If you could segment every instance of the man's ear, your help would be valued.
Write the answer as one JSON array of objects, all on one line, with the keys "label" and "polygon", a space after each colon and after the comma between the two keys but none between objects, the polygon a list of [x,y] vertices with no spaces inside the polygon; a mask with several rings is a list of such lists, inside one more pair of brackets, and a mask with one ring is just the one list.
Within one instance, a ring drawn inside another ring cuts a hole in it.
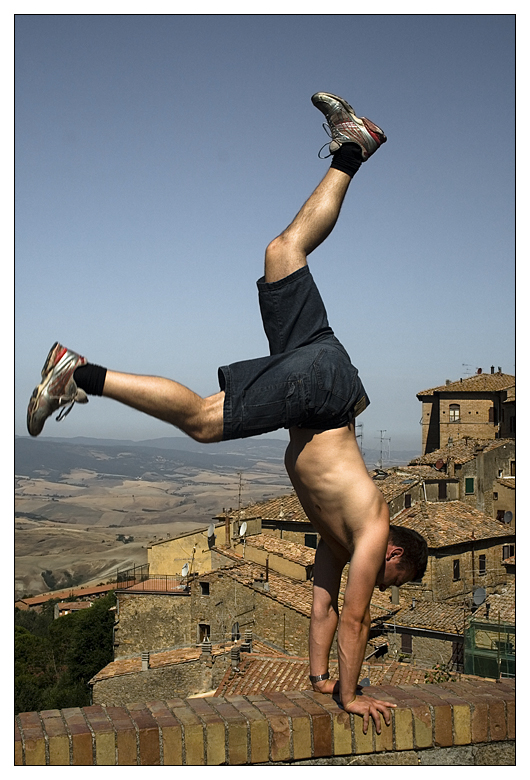
[{"label": "man's ear", "polygon": [[393,558],[397,558],[398,560],[402,557],[404,553],[404,549],[401,547],[393,546],[387,553],[387,560],[391,560]]}]

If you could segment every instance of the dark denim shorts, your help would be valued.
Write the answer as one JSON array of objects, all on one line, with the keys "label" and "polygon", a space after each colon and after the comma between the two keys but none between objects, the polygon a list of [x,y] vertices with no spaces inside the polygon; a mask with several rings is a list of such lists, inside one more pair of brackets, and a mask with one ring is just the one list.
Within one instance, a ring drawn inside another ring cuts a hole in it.
[{"label": "dark denim shorts", "polygon": [[325,306],[307,265],[277,282],[266,283],[263,277],[257,282],[261,314],[270,349],[268,356],[220,367],[218,371],[220,388],[225,391],[223,440],[243,438],[294,426],[322,430],[339,428],[348,424],[365,409],[369,401],[356,369],[351,363],[349,356],[329,326]]}]

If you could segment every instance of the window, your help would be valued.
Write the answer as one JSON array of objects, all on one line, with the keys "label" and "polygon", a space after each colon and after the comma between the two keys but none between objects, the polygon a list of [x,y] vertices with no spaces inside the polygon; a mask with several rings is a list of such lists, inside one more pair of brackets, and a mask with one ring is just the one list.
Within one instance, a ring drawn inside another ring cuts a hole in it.
[{"label": "window", "polygon": [[498,500],[498,492],[495,492],[494,490],[493,495],[493,500]]},{"label": "window", "polygon": [[206,639],[209,639],[210,635],[210,626],[206,624],[198,624],[198,642],[201,643]]},{"label": "window", "polygon": [[497,510],[497,512],[496,519],[501,522],[504,522],[505,518],[505,510]]},{"label": "window", "polygon": [[460,579],[460,560],[458,559],[454,559],[453,562],[453,581],[459,581]]},{"label": "window", "polygon": [[479,555],[479,575],[485,575],[486,573],[486,555]]},{"label": "window", "polygon": [[412,654],[412,638],[413,638],[411,634],[401,634],[401,653]]},{"label": "window", "polygon": [[200,582],[200,588],[202,597],[203,596],[209,596],[210,594],[210,583],[208,582]]},{"label": "window", "polygon": [[405,494],[404,501],[405,499],[404,507],[406,508],[410,508],[412,504],[412,498],[411,494]]},{"label": "window", "polygon": [[503,545],[502,552],[502,559],[503,561],[515,555],[515,545],[505,544],[507,545]]},{"label": "window", "polygon": [[491,406],[488,411],[489,411],[488,421],[491,423],[497,424],[497,417],[496,408],[493,406]]},{"label": "window", "polygon": [[442,481],[438,483],[438,500],[443,500],[447,498],[447,485],[445,481]]},{"label": "window", "polygon": [[304,545],[311,548],[316,549],[317,547],[317,534],[305,534],[304,539]]},{"label": "window", "polygon": [[467,477],[469,478],[465,478],[465,495],[469,495],[474,493],[474,478],[472,477]]},{"label": "window", "polygon": [[450,404],[449,409],[449,422],[456,422],[460,420],[460,404]]},{"label": "window", "polygon": [[510,476],[516,477],[515,476],[515,460],[511,461],[510,462]]}]

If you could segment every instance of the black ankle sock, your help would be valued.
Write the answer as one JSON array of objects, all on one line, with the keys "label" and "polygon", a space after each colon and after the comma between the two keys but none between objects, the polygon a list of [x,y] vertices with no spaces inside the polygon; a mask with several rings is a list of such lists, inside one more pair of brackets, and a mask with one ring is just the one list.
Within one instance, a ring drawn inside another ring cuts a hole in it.
[{"label": "black ankle sock", "polygon": [[360,146],[355,143],[345,143],[334,153],[330,168],[331,167],[342,171],[351,177],[353,177],[360,167],[362,162],[362,155]]},{"label": "black ankle sock", "polygon": [[79,388],[83,390],[89,395],[95,395],[102,396],[107,369],[95,364],[87,363],[87,364],[76,368],[74,372],[74,380]]}]

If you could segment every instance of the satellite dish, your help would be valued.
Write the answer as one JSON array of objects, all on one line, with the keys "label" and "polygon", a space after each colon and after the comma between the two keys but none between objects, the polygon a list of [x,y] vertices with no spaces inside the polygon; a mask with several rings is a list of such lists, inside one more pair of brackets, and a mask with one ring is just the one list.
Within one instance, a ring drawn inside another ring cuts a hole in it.
[{"label": "satellite dish", "polygon": [[437,460],[435,464],[435,468],[439,471],[443,468],[444,464],[444,461],[440,459],[438,460]]},{"label": "satellite dish", "polygon": [[189,564],[187,562],[183,567],[181,573],[182,576],[185,577],[188,575],[189,568]]},{"label": "satellite dish", "polygon": [[363,678],[359,683],[359,686],[363,687],[367,687],[370,686],[370,679],[366,677],[367,678]]},{"label": "satellite dish", "polygon": [[473,603],[477,606],[481,605],[485,600],[487,595],[485,589],[480,587],[474,591],[473,598]]},{"label": "satellite dish", "polygon": [[506,511],[504,515],[504,516],[503,520],[505,524],[510,524],[513,518],[513,513],[510,511]]},{"label": "satellite dish", "polygon": [[239,534],[241,537],[245,534],[247,529],[247,525],[246,521],[244,522],[243,522],[239,530]]},{"label": "satellite dish", "polygon": [[215,531],[215,527],[213,523],[209,525],[208,532],[207,531],[208,538],[212,538],[210,537],[214,536]]}]

